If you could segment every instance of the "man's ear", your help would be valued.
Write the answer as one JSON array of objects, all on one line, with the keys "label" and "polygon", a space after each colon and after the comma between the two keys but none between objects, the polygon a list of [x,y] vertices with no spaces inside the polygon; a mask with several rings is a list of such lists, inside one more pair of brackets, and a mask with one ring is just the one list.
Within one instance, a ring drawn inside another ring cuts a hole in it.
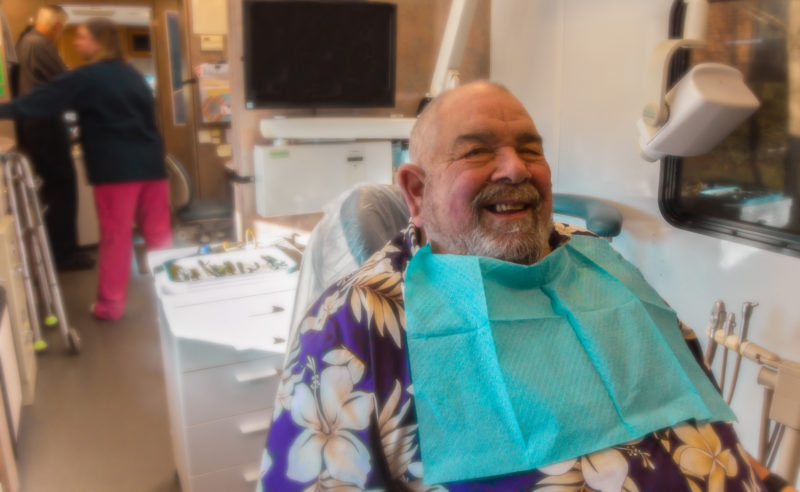
[{"label": "man's ear", "polygon": [[414,164],[404,164],[398,169],[397,178],[398,185],[403,193],[404,197],[409,209],[411,219],[413,224],[418,227],[423,227],[421,214],[425,183],[426,174],[423,168]]}]

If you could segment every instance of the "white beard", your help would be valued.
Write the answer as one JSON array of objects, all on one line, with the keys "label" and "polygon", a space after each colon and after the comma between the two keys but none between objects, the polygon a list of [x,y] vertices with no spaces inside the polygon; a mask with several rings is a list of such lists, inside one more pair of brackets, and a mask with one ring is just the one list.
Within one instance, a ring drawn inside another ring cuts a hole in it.
[{"label": "white beard", "polygon": [[452,254],[481,256],[494,258],[510,262],[528,265],[538,262],[549,252],[549,240],[553,227],[552,216],[548,213],[545,217],[541,217],[541,209],[544,205],[538,192],[533,186],[528,184],[525,188],[526,198],[535,200],[535,205],[530,216],[502,226],[491,227],[481,221],[481,214],[485,213],[483,205],[489,197],[504,196],[505,191],[510,188],[515,189],[526,185],[491,184],[473,200],[473,219],[468,231],[453,231],[439,216],[438,211],[431,203],[423,203],[423,221],[425,225],[425,233],[428,239],[440,252]]}]

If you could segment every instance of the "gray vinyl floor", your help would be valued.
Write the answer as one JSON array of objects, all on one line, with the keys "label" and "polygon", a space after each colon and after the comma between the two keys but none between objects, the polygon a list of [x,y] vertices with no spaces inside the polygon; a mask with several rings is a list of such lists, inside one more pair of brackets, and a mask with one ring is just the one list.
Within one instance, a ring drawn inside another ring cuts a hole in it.
[{"label": "gray vinyl floor", "polygon": [[68,355],[58,329],[47,329],[46,334],[50,349],[38,356],[39,372],[35,404],[24,409],[17,449],[22,492],[106,492],[180,492],[173,463],[159,342],[156,309],[150,277],[133,272],[131,277],[128,306],[124,318],[116,322],[96,321],[89,312],[96,286],[96,270],[60,274],[60,280],[70,324],[78,330],[82,338],[82,349],[80,355]]}]

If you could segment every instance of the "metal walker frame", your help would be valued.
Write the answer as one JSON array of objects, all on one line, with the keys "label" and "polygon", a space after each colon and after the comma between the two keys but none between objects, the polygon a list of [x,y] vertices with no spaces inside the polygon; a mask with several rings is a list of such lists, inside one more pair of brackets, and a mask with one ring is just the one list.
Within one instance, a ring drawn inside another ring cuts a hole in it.
[{"label": "metal walker frame", "polygon": [[47,343],[42,336],[38,300],[45,313],[44,324],[48,326],[58,325],[67,350],[74,354],[79,353],[81,342],[78,332],[69,326],[60,289],[58,283],[38,195],[38,183],[25,156],[16,152],[0,154],[0,159],[8,193],[8,201],[15,228],[28,309],[34,335],[34,350],[43,352],[47,347]]}]

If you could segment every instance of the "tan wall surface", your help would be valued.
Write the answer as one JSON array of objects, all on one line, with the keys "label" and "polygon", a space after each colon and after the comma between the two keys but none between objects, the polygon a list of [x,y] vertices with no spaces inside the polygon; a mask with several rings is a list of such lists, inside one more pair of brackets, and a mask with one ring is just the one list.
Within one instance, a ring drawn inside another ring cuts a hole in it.
[{"label": "tan wall surface", "polygon": [[[2,0],[0,6],[3,10],[8,20],[15,41],[28,23],[33,20],[37,11],[41,6],[53,4],[72,4],[101,5],[152,6],[155,0],[121,0],[117,1],[99,0],[70,0],[66,1],[48,0]],[[163,0],[156,0],[157,4]]]},{"label": "tan wall surface", "polygon": [[[65,29],[58,43],[59,52],[68,67],[73,68],[83,65],[87,63],[80,55],[74,47],[74,42],[77,32],[77,26],[73,25],[69,25]],[[119,26],[119,37],[123,55],[128,62],[137,62],[144,58],[153,58],[152,50],[148,52],[133,52],[131,45],[131,36],[135,34],[147,34],[151,31],[148,27]]]},{"label": "tan wall surface", "polygon": [[[219,157],[217,153],[218,144],[197,142],[197,163],[199,171],[199,181],[197,186],[202,197],[212,199],[232,199],[231,188],[227,181],[224,166],[232,158],[228,157]],[[228,52],[225,48],[220,52],[203,52],[200,48],[200,34],[189,33],[189,62],[192,67],[205,63],[215,63],[228,60]],[[221,140],[225,143],[225,134],[231,128],[231,123],[203,123],[202,118],[201,102],[198,84],[193,84],[191,88],[195,107],[195,124],[198,131],[211,131],[220,132]],[[186,14],[187,26],[192,20],[192,2],[186,0]],[[225,39],[227,44],[227,35]]]},{"label": "tan wall surface", "polygon": [[[253,146],[261,140],[258,128],[259,120],[279,114],[289,116],[309,116],[311,110],[244,110],[244,99],[242,51],[242,0],[228,0],[229,34],[225,39],[226,50],[220,53],[208,53],[200,51],[200,36],[191,32],[191,2],[187,0],[123,0],[111,2],[102,0],[76,0],[62,3],[133,5],[150,6],[153,10],[152,45],[158,76],[158,101],[162,132],[168,152],[175,154],[187,169],[195,185],[196,196],[203,198],[225,198],[230,196],[230,188],[226,181],[223,166],[228,159],[217,156],[215,144],[197,144],[197,130],[219,130],[223,137],[229,128],[232,135],[234,165],[242,175],[253,175]],[[376,109],[319,109],[317,116],[387,116],[391,114],[414,115],[417,105],[428,89],[450,5],[449,0],[395,0],[398,8],[397,79],[396,107]],[[186,80],[192,77],[192,68],[200,63],[226,60],[230,62],[233,120],[232,124],[203,124],[201,119],[197,84],[189,84],[185,92],[189,122],[183,126],[173,126],[171,103],[168,90],[170,86],[165,39],[164,13],[168,10],[182,11],[183,73]],[[463,82],[489,76],[489,0],[481,0],[469,37],[461,70]],[[15,39],[38,8],[53,0],[3,0],[0,4],[7,16]],[[254,213],[254,195],[252,187],[245,184],[238,209]]]},{"label": "tan wall surface", "polygon": [[[388,116],[393,113],[414,116],[419,102],[428,90],[450,7],[450,0],[397,0],[398,20],[396,103],[395,108],[369,109],[318,109],[316,115],[321,116]],[[229,10],[229,38],[228,57],[231,62],[232,106],[233,116],[232,129],[234,145],[234,162],[241,175],[253,175],[253,147],[262,140],[258,128],[260,120],[278,115],[293,116],[310,116],[310,110],[246,110],[244,99],[244,73],[242,37],[242,0],[228,0]],[[489,0],[480,0],[470,33],[461,68],[462,82],[489,77]],[[250,214],[255,214],[255,194],[252,186],[244,186],[236,198],[238,209]],[[253,215],[243,217],[245,227],[254,219]]]},{"label": "tan wall surface", "polygon": [[[197,150],[195,142],[194,107],[192,103],[192,90],[184,90],[183,94],[187,112],[187,124],[178,126],[173,124],[173,117],[171,97],[171,87],[166,38],[165,13],[169,11],[182,12],[185,0],[158,0],[154,2],[151,48],[156,56],[156,61],[158,92],[157,104],[161,113],[162,131],[167,152],[174,154],[182,163],[187,170],[193,183],[200,183],[200,172],[197,163]],[[187,39],[188,31],[185,17],[181,17],[181,40],[183,53],[187,53]],[[191,77],[191,65],[184,54],[181,72],[185,81]]]},{"label": "tan wall surface", "polygon": [[[196,183],[201,181],[197,165],[194,124],[194,109],[191,98],[191,91],[185,91],[188,119],[187,125],[177,126],[173,124],[171,101],[169,96],[170,80],[166,46],[166,36],[164,14],[168,10],[181,12],[183,0],[121,0],[117,1],[99,0],[76,0],[59,3],[68,4],[75,4],[127,6],[143,6],[152,8],[153,20],[151,33],[151,49],[153,53],[157,76],[157,85],[159,89],[157,100],[160,127],[167,151],[177,156],[187,169],[192,180]],[[51,0],[3,0],[0,4],[8,20],[15,41],[25,27],[34,17],[39,7],[47,4],[56,3]],[[62,54],[70,66],[76,66],[82,61],[63,49]],[[186,22],[181,22],[182,31],[183,53],[189,52],[186,48]],[[182,72],[185,78],[190,78],[190,66],[185,56]],[[65,39],[61,43],[62,47],[71,40]]]}]

